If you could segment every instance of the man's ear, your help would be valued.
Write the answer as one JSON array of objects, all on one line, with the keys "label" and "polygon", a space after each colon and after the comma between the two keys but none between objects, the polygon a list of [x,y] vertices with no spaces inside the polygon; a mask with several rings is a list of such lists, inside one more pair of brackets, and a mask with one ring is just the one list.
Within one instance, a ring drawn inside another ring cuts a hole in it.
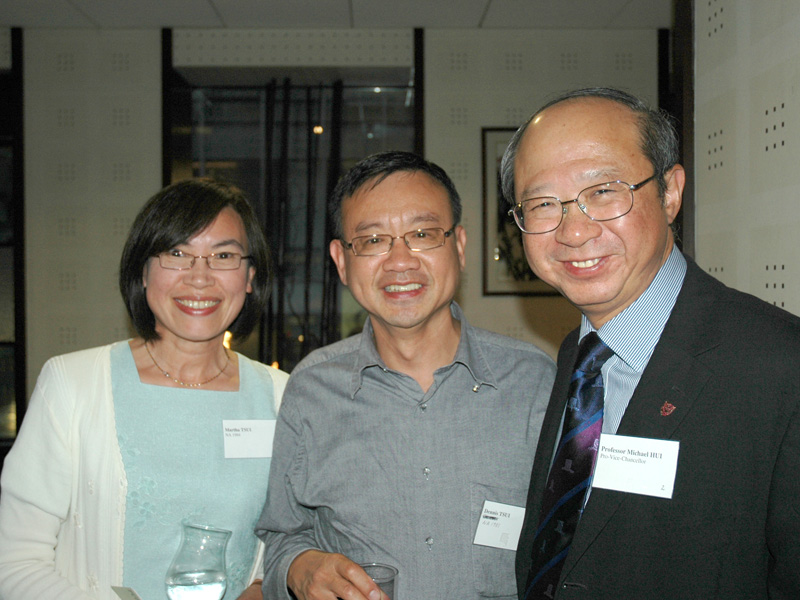
[{"label": "man's ear", "polygon": [[684,168],[680,165],[676,163],[665,175],[666,188],[663,199],[663,205],[667,219],[669,224],[672,224],[680,209],[682,202],[682,196],[685,184],[686,177]]},{"label": "man's ear", "polygon": [[330,255],[336,266],[340,279],[345,286],[347,286],[346,266],[345,249],[340,239],[332,239],[329,245],[329,249]]}]

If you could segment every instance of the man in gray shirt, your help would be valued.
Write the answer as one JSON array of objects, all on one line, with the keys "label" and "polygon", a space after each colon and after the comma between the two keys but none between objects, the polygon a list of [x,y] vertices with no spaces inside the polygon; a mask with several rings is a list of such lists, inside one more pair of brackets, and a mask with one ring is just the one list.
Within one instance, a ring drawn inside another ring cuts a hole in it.
[{"label": "man in gray shirt", "polygon": [[466,231],[459,224],[462,204],[451,180],[441,168],[407,152],[387,152],[364,159],[340,180],[329,204],[336,235],[329,248],[342,281],[369,314],[362,333],[313,352],[295,368],[285,391],[276,429],[267,500],[256,531],[266,544],[264,597],[271,599],[314,599],[381,600],[381,591],[357,564],[382,562],[398,569],[394,600],[515,598],[514,558],[534,452],[554,375],[553,361],[534,346],[470,326],[453,300],[465,262]]}]

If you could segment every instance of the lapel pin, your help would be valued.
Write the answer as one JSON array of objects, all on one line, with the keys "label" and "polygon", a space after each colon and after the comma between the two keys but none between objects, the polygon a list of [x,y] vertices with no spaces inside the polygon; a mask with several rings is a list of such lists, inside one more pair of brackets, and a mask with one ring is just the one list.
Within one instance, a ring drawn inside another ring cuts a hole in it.
[{"label": "lapel pin", "polygon": [[676,407],[672,404],[668,402],[665,401],[665,402],[662,406],[660,411],[662,416],[668,416],[672,414]]}]

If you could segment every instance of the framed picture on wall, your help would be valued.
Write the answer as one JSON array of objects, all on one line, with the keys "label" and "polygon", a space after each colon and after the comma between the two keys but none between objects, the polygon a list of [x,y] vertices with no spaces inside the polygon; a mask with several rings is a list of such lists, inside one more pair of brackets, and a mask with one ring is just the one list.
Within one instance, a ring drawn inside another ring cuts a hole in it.
[{"label": "framed picture on wall", "polygon": [[537,277],[531,270],[525,257],[522,245],[522,233],[507,212],[512,206],[503,198],[499,168],[503,154],[516,128],[481,128],[482,141],[483,223],[483,295],[495,295],[546,296],[559,294],[552,287]]}]

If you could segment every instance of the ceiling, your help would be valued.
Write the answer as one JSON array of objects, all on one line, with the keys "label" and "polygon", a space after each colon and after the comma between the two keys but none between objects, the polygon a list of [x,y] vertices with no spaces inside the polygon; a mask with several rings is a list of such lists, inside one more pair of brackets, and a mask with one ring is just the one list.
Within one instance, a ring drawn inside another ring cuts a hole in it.
[{"label": "ceiling", "polygon": [[0,5],[0,27],[42,28],[156,29],[165,28],[345,28],[367,29],[382,28],[482,28],[581,29],[670,28],[672,23],[672,0],[1,0]]}]

